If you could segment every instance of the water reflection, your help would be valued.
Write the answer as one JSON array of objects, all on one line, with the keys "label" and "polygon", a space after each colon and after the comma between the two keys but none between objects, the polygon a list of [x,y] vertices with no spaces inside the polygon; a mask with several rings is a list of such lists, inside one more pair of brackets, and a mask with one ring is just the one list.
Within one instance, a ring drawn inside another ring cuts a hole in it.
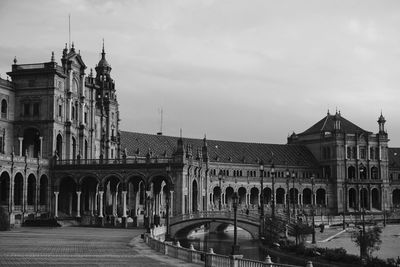
[{"label": "water reflection", "polygon": [[[214,252],[218,254],[228,255],[232,254],[231,253],[233,242],[233,229],[228,228],[226,231],[218,233],[211,233],[199,231],[191,234],[187,237],[183,237],[177,238],[183,247],[189,247],[191,243],[196,250],[208,251],[209,248],[213,248]],[[260,243],[258,240],[254,240],[249,233],[239,228],[238,229],[237,234],[238,238],[238,242],[240,246],[240,253],[246,258],[264,261],[266,256],[264,250],[260,247]]]}]

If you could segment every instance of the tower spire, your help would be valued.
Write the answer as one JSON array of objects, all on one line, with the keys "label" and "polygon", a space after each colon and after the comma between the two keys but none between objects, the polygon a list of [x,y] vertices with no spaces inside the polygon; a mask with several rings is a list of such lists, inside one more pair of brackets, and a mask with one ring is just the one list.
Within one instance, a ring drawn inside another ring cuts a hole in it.
[{"label": "tower spire", "polygon": [[102,40],[102,57],[104,60],[105,56],[104,42],[104,37]]}]

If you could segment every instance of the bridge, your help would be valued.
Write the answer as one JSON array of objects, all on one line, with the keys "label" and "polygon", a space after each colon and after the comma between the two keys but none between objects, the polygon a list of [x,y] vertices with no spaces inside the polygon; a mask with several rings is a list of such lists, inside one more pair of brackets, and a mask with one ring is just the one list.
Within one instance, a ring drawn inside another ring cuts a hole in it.
[{"label": "bridge", "polygon": [[[195,213],[185,214],[178,215],[170,218],[170,236],[172,237],[179,233],[187,233],[191,230],[202,225],[213,223],[222,224],[234,224],[234,211],[200,211]],[[237,213],[237,226],[245,230],[251,234],[253,238],[258,239],[259,237],[260,219],[258,214],[251,214],[247,215],[242,213]]]}]

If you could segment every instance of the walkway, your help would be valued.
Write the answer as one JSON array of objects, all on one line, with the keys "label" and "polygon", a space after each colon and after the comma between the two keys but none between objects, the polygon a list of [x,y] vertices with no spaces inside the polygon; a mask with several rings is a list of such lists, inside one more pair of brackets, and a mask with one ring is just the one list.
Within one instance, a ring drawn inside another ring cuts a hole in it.
[{"label": "walkway", "polygon": [[0,232],[0,266],[41,266],[45,265],[70,266],[144,266],[148,267],[157,266],[199,266],[189,264],[179,260],[171,258],[153,251],[141,240],[140,235],[144,231],[141,229],[117,229],[74,227],[46,228],[22,227],[11,231]]}]

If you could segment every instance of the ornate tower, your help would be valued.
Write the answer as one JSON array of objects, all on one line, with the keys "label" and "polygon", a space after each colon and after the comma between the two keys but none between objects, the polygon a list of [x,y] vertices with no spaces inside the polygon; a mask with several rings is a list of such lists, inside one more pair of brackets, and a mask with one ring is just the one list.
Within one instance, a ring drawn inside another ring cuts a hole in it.
[{"label": "ornate tower", "polygon": [[97,88],[96,105],[97,128],[100,133],[99,137],[100,141],[99,148],[99,152],[100,158],[109,159],[120,158],[119,117],[118,104],[115,89],[115,84],[110,74],[112,67],[107,61],[105,57],[104,41],[100,60],[95,69],[96,73],[95,83]]}]

